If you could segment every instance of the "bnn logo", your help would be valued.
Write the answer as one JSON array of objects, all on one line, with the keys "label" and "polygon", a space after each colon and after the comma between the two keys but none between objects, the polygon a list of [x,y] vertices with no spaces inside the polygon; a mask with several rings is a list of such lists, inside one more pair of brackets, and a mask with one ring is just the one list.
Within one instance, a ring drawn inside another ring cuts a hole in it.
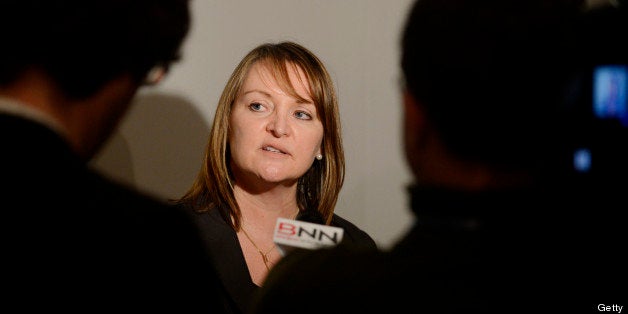
[{"label": "bnn logo", "polygon": [[320,243],[338,244],[341,238],[341,234],[342,229],[313,224],[302,225],[300,224],[295,224],[288,222],[279,222],[277,229],[277,235],[292,238],[297,238],[301,241],[309,242],[314,241]]}]

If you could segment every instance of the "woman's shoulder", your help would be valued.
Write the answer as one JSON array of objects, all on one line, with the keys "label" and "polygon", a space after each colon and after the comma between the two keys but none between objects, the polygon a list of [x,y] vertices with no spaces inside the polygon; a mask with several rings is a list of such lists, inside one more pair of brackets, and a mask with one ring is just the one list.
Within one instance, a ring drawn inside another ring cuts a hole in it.
[{"label": "woman's shoulder", "polygon": [[376,242],[374,240],[367,232],[363,230],[353,223],[342,217],[334,213],[331,225],[332,226],[343,228],[344,232],[342,242],[345,244],[356,245],[361,247],[370,248],[377,248]]},{"label": "woman's shoulder", "polygon": [[177,203],[171,205],[186,213],[204,232],[204,233],[217,234],[231,233],[232,229],[230,225],[226,222],[222,216],[220,207],[216,207],[209,209],[200,209],[187,203]]}]

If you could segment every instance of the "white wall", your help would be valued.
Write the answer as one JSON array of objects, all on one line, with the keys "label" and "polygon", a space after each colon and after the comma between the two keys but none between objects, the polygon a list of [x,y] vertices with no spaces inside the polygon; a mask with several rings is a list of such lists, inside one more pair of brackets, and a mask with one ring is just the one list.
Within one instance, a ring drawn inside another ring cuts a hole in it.
[{"label": "white wall", "polygon": [[259,1],[193,0],[193,27],[183,48],[183,60],[177,63],[161,85],[142,90],[121,126],[92,164],[114,178],[129,183],[163,199],[179,197],[187,190],[199,169],[207,136],[220,93],[233,69],[248,51],[262,42],[288,40],[299,42],[318,55],[328,68],[338,88],[347,166],[346,179],[335,213],[350,220],[369,233],[381,247],[389,247],[412,222],[404,186],[411,180],[401,149],[401,102],[399,88],[398,46],[401,28],[411,0],[271,0]]}]

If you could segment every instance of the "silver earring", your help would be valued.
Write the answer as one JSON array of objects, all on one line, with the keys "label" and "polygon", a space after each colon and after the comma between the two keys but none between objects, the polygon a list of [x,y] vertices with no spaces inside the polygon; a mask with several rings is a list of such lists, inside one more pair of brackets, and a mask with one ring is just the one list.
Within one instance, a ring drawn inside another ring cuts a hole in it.
[{"label": "silver earring", "polygon": [[321,154],[317,154],[319,155],[316,155],[316,159],[318,160],[322,160],[323,156]]}]

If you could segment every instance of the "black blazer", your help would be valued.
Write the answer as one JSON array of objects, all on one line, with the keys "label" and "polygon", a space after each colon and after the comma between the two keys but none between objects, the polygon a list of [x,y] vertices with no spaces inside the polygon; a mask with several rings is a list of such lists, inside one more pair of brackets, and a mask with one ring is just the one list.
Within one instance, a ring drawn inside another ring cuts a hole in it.
[{"label": "black blazer", "polygon": [[3,262],[2,270],[3,306],[19,308],[21,312],[62,312],[91,313],[95,312],[182,313],[217,313],[216,276],[196,229],[188,214],[107,179],[90,169],[87,164],[73,153],[65,140],[52,130],[38,123],[16,116],[0,113],[0,156],[2,235],[0,244]]},{"label": "black blazer", "polygon": [[[204,239],[208,247],[224,288],[223,295],[223,303],[228,313],[248,313],[252,302],[259,288],[252,280],[240,245],[235,230],[230,227],[221,216],[218,210],[212,210],[207,213],[196,213],[196,220],[201,230]],[[350,222],[335,214],[331,225],[344,228],[343,245],[362,246],[372,249],[376,249],[376,243],[368,234]]]}]

